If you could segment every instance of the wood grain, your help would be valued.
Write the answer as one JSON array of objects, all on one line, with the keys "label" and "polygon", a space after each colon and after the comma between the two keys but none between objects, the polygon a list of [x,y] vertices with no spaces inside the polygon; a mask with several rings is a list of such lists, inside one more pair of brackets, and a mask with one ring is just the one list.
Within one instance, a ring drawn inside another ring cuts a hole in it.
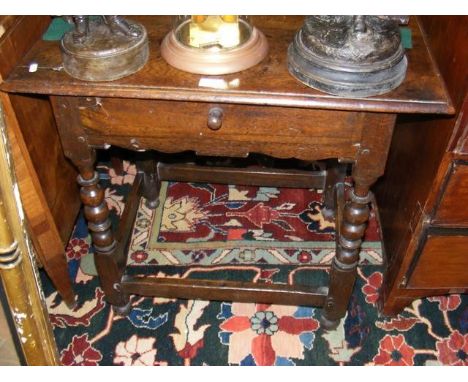
[{"label": "wood grain", "polygon": [[0,80],[7,78],[11,71],[30,49],[32,44],[37,41],[50,23],[50,16],[3,16],[7,18],[3,20],[4,24],[5,32],[0,38],[1,49],[0,50]]},{"label": "wood grain", "polygon": [[[128,77],[116,81],[93,83],[74,79],[60,69],[62,61],[58,42],[39,41],[3,84],[2,89],[6,91],[49,94],[152,99],[166,99],[170,100],[267,105],[312,108],[410,113],[445,113],[453,111],[442,80],[424,43],[417,18],[412,18],[410,25],[413,37],[413,48],[407,51],[409,66],[406,78],[402,85],[393,91],[384,95],[361,99],[340,98],[309,88],[295,80],[287,71],[287,48],[293,38],[295,31],[300,28],[303,18],[294,16],[284,17],[252,17],[253,23],[262,30],[268,40],[270,52],[264,61],[250,69],[239,73],[216,77],[226,84],[227,89],[216,89],[199,86],[203,76],[183,72],[168,65],[161,57],[159,48],[162,40],[171,27],[172,21],[170,17],[160,16],[141,16],[132,18],[146,26],[150,42],[150,55],[148,63],[138,72]],[[39,63],[39,69],[33,73],[28,72],[29,63],[33,61]]]},{"label": "wood grain", "polygon": [[65,248],[71,235],[80,207],[79,190],[76,184],[77,171],[71,163],[64,156],[51,106],[47,97],[20,95],[11,94],[10,99],[24,139],[32,164],[53,219],[50,224],[54,224],[59,232],[63,248]]},{"label": "wood grain", "polygon": [[[79,207],[79,200],[76,186],[73,185],[76,172],[65,159],[59,142],[54,119],[47,97],[24,96],[2,93],[1,98],[5,106],[8,122],[8,132],[13,143],[14,163],[18,172],[20,193],[24,203],[25,211],[32,233],[32,239],[40,262],[67,303],[71,305],[75,302],[64,255],[65,247],[72,231]],[[1,22],[6,32],[0,37],[0,77],[5,78],[11,70],[41,36],[51,20],[49,16],[8,16],[2,18]]]},{"label": "wood grain", "polygon": [[80,111],[82,123],[90,144],[95,145],[109,144],[136,150],[147,149],[154,149],[165,152],[177,152],[192,150],[201,155],[245,157],[251,152],[266,154],[282,158],[297,158],[307,160],[313,160],[336,157],[345,158],[354,158],[358,150],[362,126],[368,123],[373,129],[374,124],[368,114],[337,111],[331,113],[321,110],[244,105],[223,105],[224,115],[222,127],[214,131],[207,127],[208,111],[215,105],[207,103],[108,98],[99,99],[99,106],[87,108],[82,106]]},{"label": "wood grain", "polygon": [[456,133],[453,136],[451,147],[453,147],[455,152],[464,155],[468,155],[468,127],[467,129],[468,123],[468,93],[467,93],[461,110],[462,110],[457,121]]},{"label": "wood grain", "polygon": [[[455,163],[450,172],[449,179],[438,206],[434,217],[432,223],[439,225],[468,226],[468,209],[465,207],[468,206],[468,165],[466,164]],[[468,246],[466,251],[468,255]]]},{"label": "wood grain", "polygon": [[[468,235],[451,236],[453,235],[441,236],[429,235],[420,255],[416,266],[409,280],[408,288],[430,289],[445,288],[449,289],[460,288],[464,288],[468,289]],[[449,252],[446,248],[450,248]]]},{"label": "wood grain", "polygon": [[185,279],[164,278],[129,276],[125,276],[122,284],[124,291],[129,294],[136,294],[146,296],[152,296],[157,295],[162,297],[191,299],[198,298],[208,300],[249,302],[266,303],[272,303],[292,305],[309,305],[322,306],[325,300],[325,289],[307,287],[295,285],[265,284],[249,282]]},{"label": "wood grain", "polygon": [[6,93],[0,93],[0,99],[4,107],[7,131],[11,144],[12,155],[22,201],[27,219],[33,234],[32,239],[40,261],[56,287],[64,299],[70,306],[74,304],[74,295],[65,257],[65,246],[62,241],[53,217],[51,213],[36,173],[17,120],[10,102],[9,97]]},{"label": "wood grain", "polygon": [[271,169],[258,167],[238,168],[207,166],[199,166],[188,164],[166,164],[159,162],[157,166],[158,177],[161,181],[165,180],[187,182],[228,184],[269,187],[308,188],[314,188],[323,189],[324,187],[327,171],[319,171],[315,172],[309,171],[291,170]]}]

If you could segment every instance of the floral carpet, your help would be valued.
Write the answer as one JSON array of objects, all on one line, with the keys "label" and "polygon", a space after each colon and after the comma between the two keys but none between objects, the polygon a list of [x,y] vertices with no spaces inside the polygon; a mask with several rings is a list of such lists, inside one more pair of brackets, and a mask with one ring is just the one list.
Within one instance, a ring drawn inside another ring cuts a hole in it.
[{"label": "floral carpet", "polygon": [[[66,252],[70,272],[78,298],[75,310],[68,309],[43,272],[42,277],[48,307],[62,363],[66,365],[441,365],[468,365],[468,317],[467,296],[455,295],[417,300],[395,318],[380,317],[376,307],[379,287],[382,283],[382,257],[377,220],[373,214],[364,243],[357,280],[346,316],[336,330],[328,332],[319,327],[320,309],[309,307],[155,298],[132,297],[132,310],[127,317],[116,316],[105,300],[94,269],[92,249],[83,218],[79,218]],[[175,182],[162,184],[159,207],[153,212],[141,204],[135,225],[128,260],[129,273],[180,278],[218,278],[269,283],[296,283],[314,286],[325,285],[327,278],[327,266],[334,254],[334,227],[321,216],[321,194],[315,190],[305,190],[180,183]],[[115,221],[123,211],[125,199],[136,174],[135,166],[124,161],[124,175],[118,175],[104,164],[99,167],[102,183],[107,185],[106,200]]]}]

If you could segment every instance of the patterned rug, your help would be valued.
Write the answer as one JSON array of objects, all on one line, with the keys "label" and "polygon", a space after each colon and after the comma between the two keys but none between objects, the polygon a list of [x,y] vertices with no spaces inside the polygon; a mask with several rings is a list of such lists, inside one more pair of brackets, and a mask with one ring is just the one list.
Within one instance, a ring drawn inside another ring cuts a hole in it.
[{"label": "patterned rug", "polygon": [[[98,282],[84,219],[80,216],[66,252],[70,271],[78,297],[77,307],[72,311],[66,307],[44,273],[42,277],[49,311],[63,365],[441,365],[468,365],[468,309],[466,296],[435,297],[416,301],[399,316],[392,318],[380,317],[375,306],[382,281],[382,253],[380,245],[378,223],[373,215],[364,241],[357,281],[346,316],[337,329],[327,333],[319,325],[320,309],[309,307],[132,297],[132,312],[126,317],[116,316],[105,301]],[[163,183],[160,196],[161,204],[155,211],[149,210],[141,203],[133,233],[128,263],[131,273],[180,278],[226,279],[272,283],[297,283],[314,286],[325,285],[327,278],[327,266],[334,254],[334,227],[321,216],[321,194],[315,190],[309,190],[180,183]],[[106,199],[114,221],[122,213],[126,196],[136,174],[135,166],[124,161],[124,174],[120,176],[104,164],[99,167],[102,182],[107,185]]]}]

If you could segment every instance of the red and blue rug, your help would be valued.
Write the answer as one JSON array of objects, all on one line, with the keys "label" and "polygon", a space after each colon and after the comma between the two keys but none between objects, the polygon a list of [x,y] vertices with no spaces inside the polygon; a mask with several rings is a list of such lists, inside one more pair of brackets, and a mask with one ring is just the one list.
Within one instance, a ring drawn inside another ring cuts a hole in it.
[{"label": "red and blue rug", "polygon": [[[346,317],[335,331],[326,332],[319,326],[320,309],[310,307],[133,297],[131,313],[126,317],[116,316],[105,300],[94,269],[93,254],[84,219],[80,217],[66,252],[79,303],[74,310],[68,309],[43,273],[42,280],[61,360],[64,365],[442,365],[468,365],[468,309],[466,296],[456,295],[418,300],[395,318],[380,317],[375,304],[382,281],[382,257],[378,225],[373,214],[364,243],[357,281]],[[334,254],[334,226],[321,217],[321,194],[314,190],[164,182],[160,194],[161,205],[154,211],[148,210],[142,202],[135,224],[128,261],[132,273],[179,278],[220,278],[271,283],[298,283],[317,286],[326,284],[328,266]],[[113,169],[103,165],[99,166],[102,182],[107,185],[106,200],[114,220],[122,213],[126,197],[136,173],[135,165],[124,161],[124,175],[116,175]]]}]

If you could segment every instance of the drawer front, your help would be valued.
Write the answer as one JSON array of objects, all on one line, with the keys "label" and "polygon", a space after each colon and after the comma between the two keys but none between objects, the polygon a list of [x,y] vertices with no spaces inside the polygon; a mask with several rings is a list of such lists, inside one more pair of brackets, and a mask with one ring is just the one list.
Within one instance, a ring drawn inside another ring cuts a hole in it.
[{"label": "drawer front", "polygon": [[439,288],[443,289],[460,288],[468,288],[468,230],[464,229],[435,229],[428,232],[425,237],[416,256],[416,263],[410,276],[408,284],[408,288],[429,289],[434,289]]},{"label": "drawer front", "polygon": [[468,164],[463,162],[454,163],[438,206],[437,207],[433,221],[435,224],[446,225],[453,225],[468,226]]},{"label": "drawer front", "polygon": [[[81,107],[81,118],[91,144],[101,144],[106,143],[136,149],[154,149],[166,152],[176,152],[191,150],[203,155],[247,156],[249,152],[256,152],[284,158],[294,157],[309,160],[337,157],[347,159],[354,158],[358,149],[364,123],[370,123],[378,128],[380,120],[378,114],[352,112],[265,106],[188,102],[130,99],[119,99],[103,98],[96,107]],[[208,118],[213,108],[222,108],[222,117],[217,126],[209,126]]]}]

